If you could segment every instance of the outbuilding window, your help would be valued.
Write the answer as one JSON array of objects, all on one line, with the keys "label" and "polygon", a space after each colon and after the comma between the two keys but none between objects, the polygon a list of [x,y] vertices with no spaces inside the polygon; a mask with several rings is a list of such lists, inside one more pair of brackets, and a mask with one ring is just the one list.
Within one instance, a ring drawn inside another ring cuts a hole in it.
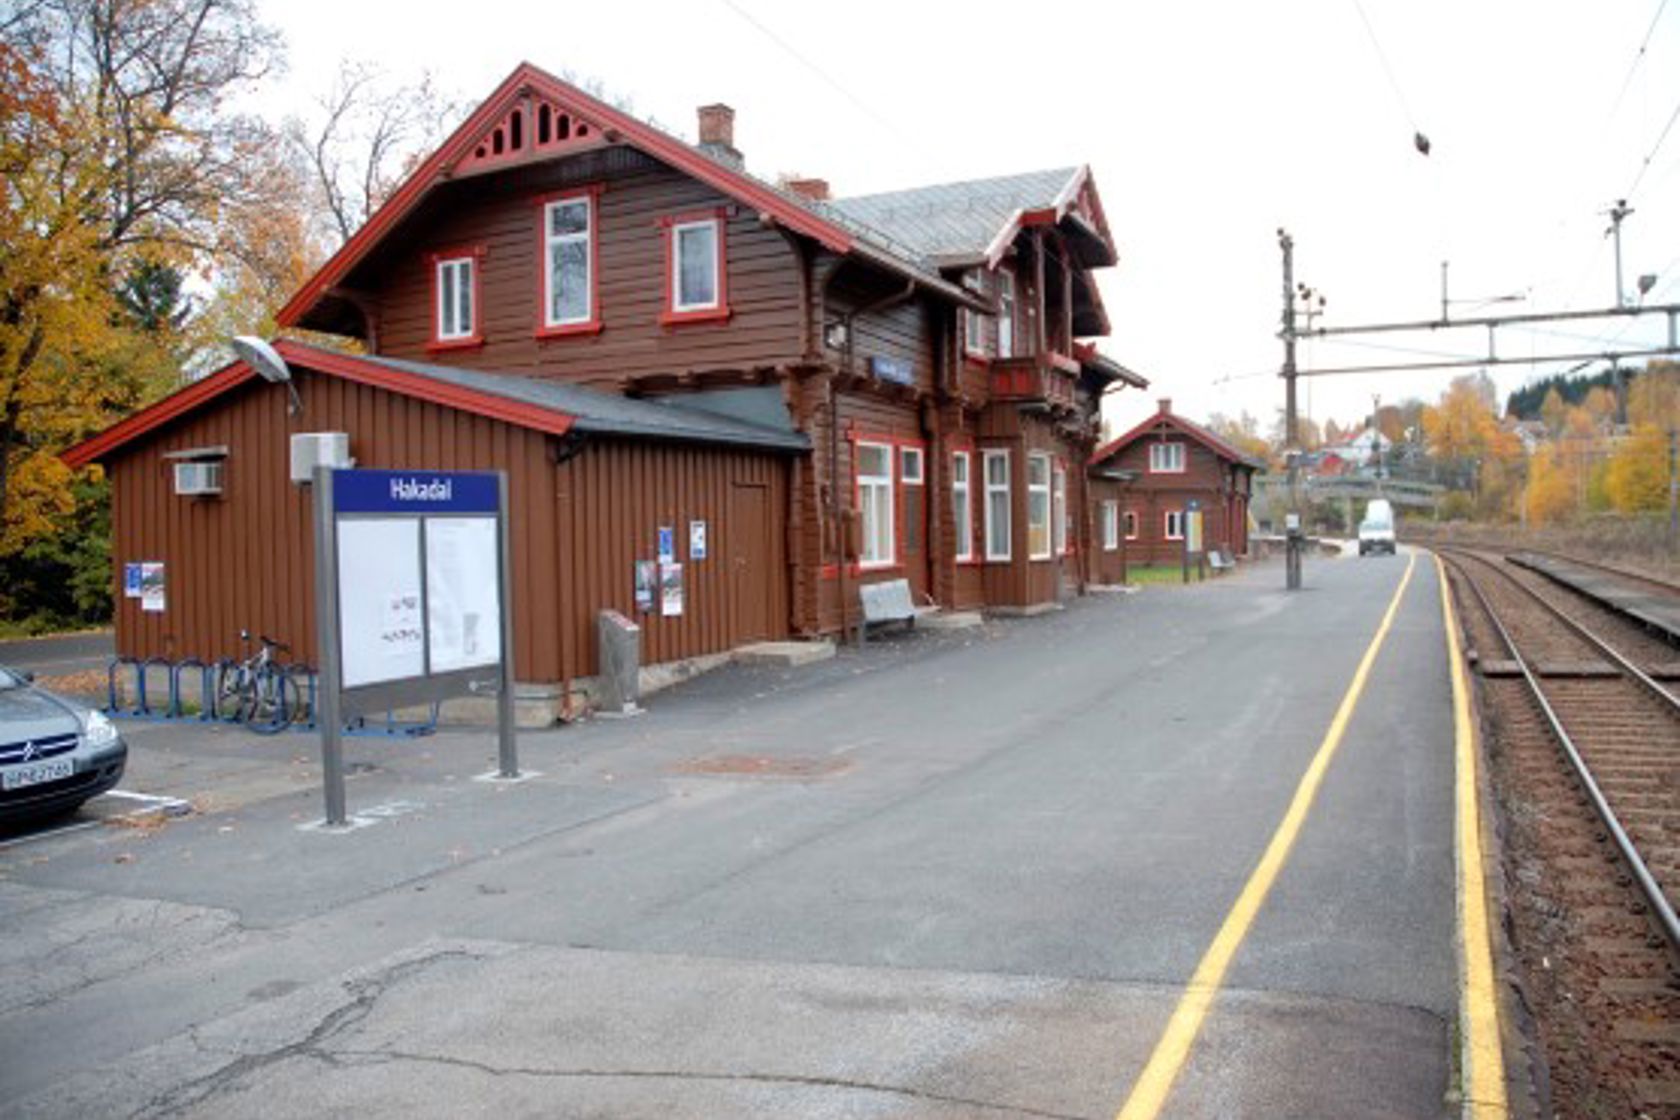
[{"label": "outbuilding window", "polygon": [[1182,510],[1169,510],[1164,513],[1164,539],[1169,540],[1180,540],[1184,539],[1185,516]]},{"label": "outbuilding window", "polygon": [[1150,473],[1183,473],[1185,469],[1184,444],[1179,442],[1150,444]]},{"label": "outbuilding window", "polygon": [[859,442],[856,446],[857,464],[857,485],[862,535],[860,558],[860,567],[889,567],[895,559],[892,450],[891,445]]},{"label": "outbuilding window", "polygon": [[435,259],[433,280],[435,312],[433,342],[444,344],[459,344],[478,340],[477,323],[477,271],[475,259],[472,255],[440,256]]},{"label": "outbuilding window", "polygon": [[1027,542],[1029,559],[1036,561],[1051,559],[1052,554],[1051,468],[1049,455],[1033,451],[1027,457]]},{"label": "outbuilding window", "polygon": [[667,299],[661,322],[672,323],[723,318],[728,315],[724,215],[720,210],[701,214],[679,215],[665,220],[667,275]]},{"label": "outbuilding window", "polygon": [[953,452],[951,467],[953,514],[953,530],[955,538],[955,559],[960,562],[968,562],[974,560],[970,474],[971,458],[967,451]]},{"label": "outbuilding window", "polygon": [[542,206],[541,314],[538,334],[583,333],[599,329],[600,322],[597,304],[596,198],[592,190],[553,197]]},{"label": "outbuilding window", "polygon": [[1124,529],[1125,539],[1129,541],[1138,539],[1139,531],[1139,523],[1137,511],[1127,509],[1124,514]]},{"label": "outbuilding window", "polygon": [[1008,450],[987,450],[982,452],[985,496],[985,560],[990,561],[1010,561],[1012,552],[1011,494],[1009,454]]},{"label": "outbuilding window", "polygon": [[1108,551],[1117,551],[1119,547],[1119,513],[1117,501],[1105,500],[1101,508],[1101,521],[1103,550]]}]

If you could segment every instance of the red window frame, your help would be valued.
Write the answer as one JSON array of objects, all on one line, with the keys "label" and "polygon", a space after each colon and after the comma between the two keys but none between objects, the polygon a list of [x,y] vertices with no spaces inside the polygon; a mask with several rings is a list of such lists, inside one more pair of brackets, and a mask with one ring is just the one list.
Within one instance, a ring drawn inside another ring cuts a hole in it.
[{"label": "red window frame", "polygon": [[[536,299],[537,311],[534,337],[541,339],[594,334],[599,332],[603,326],[599,295],[600,291],[599,263],[601,234],[599,197],[602,190],[602,184],[589,184],[535,197],[537,234],[536,249],[537,268]],[[575,323],[553,324],[548,323],[548,210],[551,204],[585,198],[589,207],[590,252],[589,257],[589,318]]]},{"label": "red window frame", "polygon": [[[727,320],[731,314],[728,299],[727,207],[719,207],[667,216],[660,220],[664,245],[664,306],[658,321],[666,326],[690,323]],[[715,306],[679,310],[677,306],[676,249],[676,232],[679,227],[710,222],[716,230],[715,245],[717,285],[717,301]]]},{"label": "red window frame", "polygon": [[[473,348],[484,345],[482,286],[483,262],[487,254],[486,246],[478,244],[435,251],[425,255],[425,260],[430,273],[430,328],[426,351],[433,352]],[[473,329],[470,335],[448,338],[441,337],[440,290],[440,269],[442,265],[466,259],[471,261]]]}]

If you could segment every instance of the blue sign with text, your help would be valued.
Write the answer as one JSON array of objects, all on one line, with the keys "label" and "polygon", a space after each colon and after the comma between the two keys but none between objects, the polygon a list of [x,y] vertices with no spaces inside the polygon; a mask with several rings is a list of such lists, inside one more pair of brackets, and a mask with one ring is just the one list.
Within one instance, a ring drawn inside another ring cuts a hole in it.
[{"label": "blue sign with text", "polygon": [[880,380],[907,385],[913,384],[914,380],[912,365],[904,360],[875,354],[869,360],[871,373]]},{"label": "blue sign with text", "polygon": [[334,508],[339,513],[428,514],[495,514],[500,506],[497,474],[486,472],[453,472],[356,469],[332,471]]}]

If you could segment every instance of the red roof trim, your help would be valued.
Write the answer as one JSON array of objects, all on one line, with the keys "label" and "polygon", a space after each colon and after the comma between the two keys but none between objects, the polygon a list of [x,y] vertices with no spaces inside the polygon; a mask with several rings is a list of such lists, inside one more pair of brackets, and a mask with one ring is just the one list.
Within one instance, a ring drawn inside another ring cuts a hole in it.
[{"label": "red roof trim", "polygon": [[157,428],[255,377],[254,371],[242,361],[236,361],[162,399],[65,451],[60,457],[67,466],[78,469],[104,457],[117,448]]},{"label": "red roof trim", "polygon": [[[576,421],[571,415],[386,366],[357,357],[282,340],[273,345],[290,364],[480,416],[555,435],[565,435]],[[124,446],[209,403],[256,376],[244,362],[235,362],[142,410],[61,454],[61,460],[74,469],[107,458]]]},{"label": "red roof trim", "polygon": [[1220,457],[1251,469],[1260,469],[1261,464],[1201,427],[1174,414],[1156,412],[1124,434],[1097,449],[1088,460],[1088,465],[1095,465],[1110,458],[1158,425],[1164,423],[1206,447]]},{"label": "red roof trim", "polygon": [[332,352],[281,339],[274,346],[287,360],[303,367],[473,414],[556,435],[564,435],[572,426],[576,417],[567,414],[371,362],[354,355]]},{"label": "red roof trim", "polygon": [[712,160],[689,145],[619,111],[527,62],[520,64],[458,129],[432,154],[286,304],[276,316],[279,326],[296,326],[329,288],[336,284],[389,233],[460,160],[471,154],[487,129],[495,125],[528,87],[585,118],[601,133],[615,133],[626,142],[771,217],[793,231],[812,237],[834,253],[847,253],[855,240],[843,229],[795,203],[773,189]]}]

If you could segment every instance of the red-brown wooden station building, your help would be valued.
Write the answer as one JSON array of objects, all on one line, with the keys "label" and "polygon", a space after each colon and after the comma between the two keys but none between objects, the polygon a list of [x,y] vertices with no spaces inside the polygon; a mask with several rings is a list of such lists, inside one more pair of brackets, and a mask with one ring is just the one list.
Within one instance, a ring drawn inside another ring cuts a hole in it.
[{"label": "red-brown wooden station building", "polygon": [[[296,433],[345,432],[358,467],[507,470],[511,478],[516,675],[528,696],[562,696],[561,685],[594,674],[593,617],[607,607],[635,616],[634,563],[654,559],[659,528],[674,527],[687,583],[683,615],[640,614],[646,665],[715,653],[757,640],[830,634],[858,618],[859,583],[904,578],[918,602],[950,608],[1037,609],[1096,582],[1097,516],[1087,473],[1104,392],[1147,383],[1080,341],[1110,331],[1091,272],[1119,259],[1089,168],[1077,167],[840,200],[818,179],[771,184],[746,172],[727,106],[701,108],[698,145],[681,141],[530,65],[520,65],[278,313],[279,325],[354,339],[356,352],[280,341],[302,406],[240,362],[225,367],[69,451],[71,465],[102,463],[113,481],[114,563],[164,563],[166,608],[145,613],[139,599],[117,598],[119,655],[212,660],[238,654],[240,628],[280,637],[314,662],[309,486],[290,481],[287,444]],[[183,459],[222,463],[220,494],[178,495],[172,467]],[[682,555],[693,521],[710,526],[705,558]]]},{"label": "red-brown wooden station building", "polygon": [[[1204,548],[1237,557],[1248,554],[1248,521],[1253,475],[1266,466],[1205,428],[1172,412],[1170,399],[1161,399],[1157,411],[1123,435],[1099,448],[1089,459],[1092,484],[1106,545],[1117,531],[1128,563],[1144,565],[1180,563],[1185,545],[1186,515],[1193,500],[1203,512]],[[1101,574],[1112,579],[1106,564]]]}]

